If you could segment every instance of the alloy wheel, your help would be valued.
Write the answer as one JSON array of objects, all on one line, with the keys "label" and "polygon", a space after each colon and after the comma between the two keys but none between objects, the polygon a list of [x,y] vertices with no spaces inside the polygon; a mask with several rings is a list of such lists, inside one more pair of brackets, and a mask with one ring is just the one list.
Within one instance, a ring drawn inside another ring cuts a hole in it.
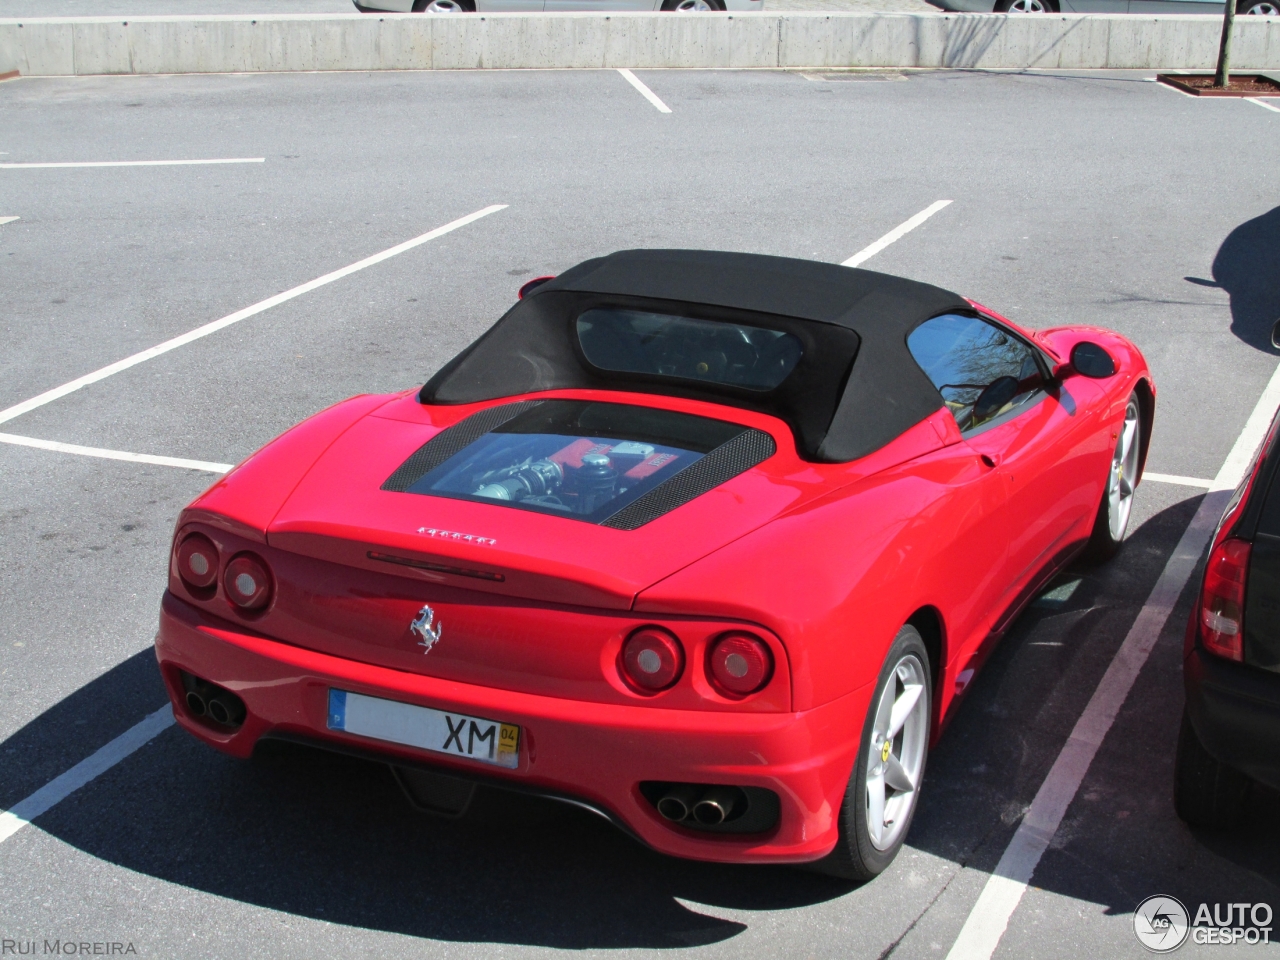
[{"label": "alloy wheel", "polygon": [[710,3],[709,0],[681,0],[674,9],[678,12],[708,12],[718,9]]},{"label": "alloy wheel", "polygon": [[1013,0],[1008,7],[1009,13],[1045,13],[1049,12],[1049,8],[1045,0]]},{"label": "alloy wheel", "polygon": [[907,654],[897,663],[881,695],[874,719],[867,760],[865,789],[866,821],[870,840],[877,850],[888,850],[895,844],[908,821],[917,796],[929,734],[928,697],[924,696],[926,672],[915,654]]},{"label": "alloy wheel", "polygon": [[425,8],[426,12],[437,13],[457,13],[464,12],[464,8],[455,0],[432,0]]},{"label": "alloy wheel", "polygon": [[1126,408],[1124,423],[1117,441],[1108,482],[1109,515],[1110,533],[1113,540],[1117,542],[1123,539],[1127,527],[1138,470],[1139,448],[1139,413],[1135,399],[1131,398]]}]

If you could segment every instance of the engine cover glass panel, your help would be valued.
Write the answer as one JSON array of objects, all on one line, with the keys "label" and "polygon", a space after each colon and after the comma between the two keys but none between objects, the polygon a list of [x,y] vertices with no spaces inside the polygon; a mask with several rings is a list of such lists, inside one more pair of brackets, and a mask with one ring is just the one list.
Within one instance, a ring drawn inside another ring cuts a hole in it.
[{"label": "engine cover glass panel", "polygon": [[630,405],[588,401],[555,400],[543,402],[487,432],[407,486],[407,492],[491,503],[601,523],[708,454],[749,430],[740,425],[682,413]]}]

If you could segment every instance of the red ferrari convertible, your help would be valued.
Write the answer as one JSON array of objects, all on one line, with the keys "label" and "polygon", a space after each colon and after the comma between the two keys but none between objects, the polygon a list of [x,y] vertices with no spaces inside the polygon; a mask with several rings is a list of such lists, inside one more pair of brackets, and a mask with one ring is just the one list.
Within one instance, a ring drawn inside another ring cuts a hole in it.
[{"label": "red ferrari convertible", "polygon": [[1030,598],[1078,553],[1104,560],[1120,548],[1149,439],[1156,391],[1143,356],[1120,335],[1084,326],[1029,332],[966,298],[927,284],[830,264],[732,253],[642,249],[617,253],[527,285],[512,310],[418,390],[349,399],[312,417],[255,453],[193,502],[178,519],[155,649],[180,724],[205,743],[244,758],[263,737],[294,740],[386,761],[417,806],[450,816],[464,812],[478,781],[554,797],[591,808],[655,849],[682,857],[731,862],[810,863],[839,876],[868,879],[886,868],[904,841],[919,795],[928,751],[994,643]]}]

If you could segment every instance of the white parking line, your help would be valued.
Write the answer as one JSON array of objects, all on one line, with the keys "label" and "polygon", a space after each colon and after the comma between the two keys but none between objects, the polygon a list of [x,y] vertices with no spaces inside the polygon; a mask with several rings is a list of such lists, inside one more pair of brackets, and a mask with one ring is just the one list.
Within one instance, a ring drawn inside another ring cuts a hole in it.
[{"label": "white parking line", "polygon": [[157,166],[201,165],[222,164],[264,163],[266,158],[243,158],[180,160],[122,161],[66,162],[54,162],[0,163],[0,169],[21,169],[76,168]]},{"label": "white parking line", "polygon": [[1170,475],[1143,471],[1141,480],[1209,489],[1213,488],[1213,481],[1177,475]]},{"label": "white parking line", "polygon": [[1258,98],[1244,98],[1251,102],[1271,111],[1280,113],[1280,107]]},{"label": "white parking line", "polygon": [[1194,94],[1190,93],[1168,84],[1159,81],[1157,77],[1157,87],[1164,89],[1185,97],[1190,97],[1194,99],[1216,99],[1214,98],[1201,98]]},{"label": "white parking line", "polygon": [[4,216],[0,218],[0,226],[20,219],[21,218],[17,216]]},{"label": "white parking line", "polygon": [[36,818],[143,746],[174,723],[171,705],[164,706],[23,800],[7,811],[0,813],[0,843],[4,842]]},{"label": "white parking line", "polygon": [[6,422],[91,384],[201,338],[294,298],[421,245],[503,209],[507,205],[492,205],[340,269],[319,277],[153,347],[104,367],[1,411],[0,423]]},{"label": "white parking line", "polygon": [[856,267],[880,252],[926,221],[930,217],[951,203],[951,200],[939,200],[915,215],[876,241],[843,262],[843,266]]},{"label": "white parking line", "polygon": [[55,452],[131,462],[143,463],[224,474],[232,468],[232,464],[209,462],[179,458],[142,454],[76,445],[4,433],[0,433],[0,442]]},{"label": "white parking line", "polygon": [[1236,442],[1166,564],[1164,570],[1085,709],[974,906],[946,960],[990,960],[1032,876],[1142,668],[1213,533],[1230,494],[1243,477],[1280,403],[1280,367],[1275,371]]},{"label": "white parking line", "polygon": [[672,112],[661,99],[628,69],[619,68],[618,72],[660,112],[669,114]]}]

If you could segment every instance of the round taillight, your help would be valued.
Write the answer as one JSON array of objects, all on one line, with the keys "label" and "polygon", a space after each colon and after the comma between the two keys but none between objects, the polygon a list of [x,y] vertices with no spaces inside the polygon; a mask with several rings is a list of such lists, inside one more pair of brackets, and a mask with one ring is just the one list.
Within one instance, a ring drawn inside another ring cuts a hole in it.
[{"label": "round taillight", "polygon": [[728,696],[739,697],[754,693],[766,685],[772,674],[774,665],[773,656],[769,648],[762,640],[750,634],[736,632],[723,635],[711,647],[708,654],[708,671],[716,686]]},{"label": "round taillight", "polygon": [[630,635],[623,646],[621,658],[623,671],[627,679],[636,687],[645,692],[657,692],[672,686],[681,674],[684,666],[684,653],[678,640],[668,631],[655,627],[643,627]]},{"label": "round taillight", "polygon": [[217,580],[219,561],[218,550],[211,540],[201,534],[192,534],[183,539],[177,550],[177,567],[180,578],[190,587],[203,590],[213,586]]},{"label": "round taillight", "polygon": [[266,606],[270,600],[272,591],[272,579],[265,562],[252,554],[237,555],[228,563],[223,578],[223,586],[232,603],[244,610],[257,610]]}]

